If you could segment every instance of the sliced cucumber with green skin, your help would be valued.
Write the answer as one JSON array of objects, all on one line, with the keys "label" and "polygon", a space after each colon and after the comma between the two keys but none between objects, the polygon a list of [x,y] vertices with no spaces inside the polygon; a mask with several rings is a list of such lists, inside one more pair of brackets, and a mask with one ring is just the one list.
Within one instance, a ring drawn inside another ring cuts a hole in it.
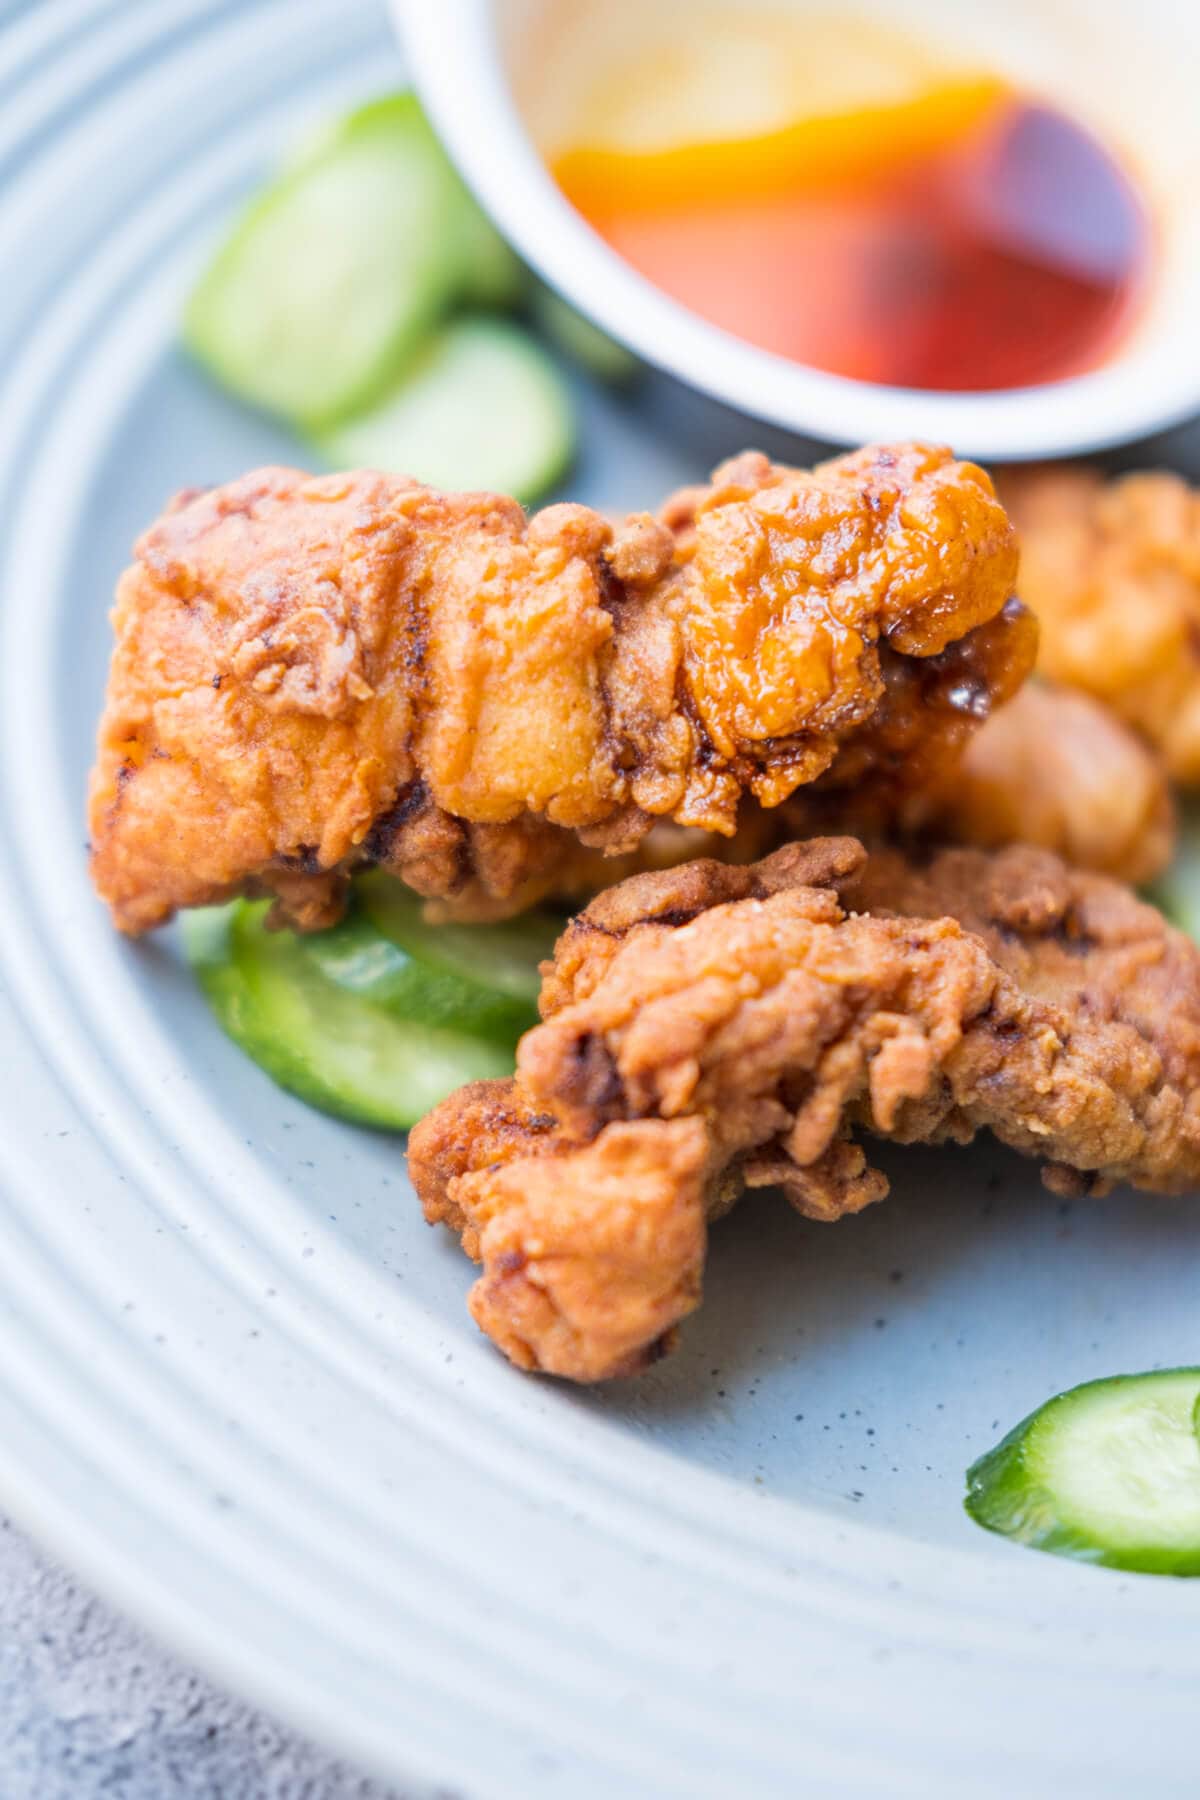
[{"label": "sliced cucumber with green skin", "polygon": [[184,916],[184,939],[188,954],[215,1015],[227,1034],[279,1085],[315,1107],[347,1120],[386,1129],[406,1130],[449,1093],[467,1081],[512,1073],[513,1054],[503,1046],[403,1019],[326,980],[293,933],[267,931],[264,922],[269,903],[234,902],[231,906],[200,910]]},{"label": "sliced cucumber with green skin", "polygon": [[1182,1368],[1091,1382],[1056,1397],[1030,1416],[968,1471],[966,1509],[978,1523],[1036,1549],[1125,1570],[1186,1576],[1200,1576],[1200,1368]]},{"label": "sliced cucumber with green skin", "polygon": [[447,176],[454,203],[447,207],[443,220],[447,250],[452,252],[458,273],[453,298],[458,302],[501,308],[515,307],[525,293],[529,279],[523,264],[468,190],[446,156],[415,94],[408,89],[372,100],[316,132],[284,172],[336,150],[344,143],[370,131],[419,133],[422,151],[436,153]]},{"label": "sliced cucumber with green skin", "polygon": [[336,467],[373,467],[412,475],[433,486],[453,490],[495,490],[528,502],[543,493],[564,473],[573,455],[574,435],[569,395],[558,369],[532,337],[508,321],[482,314],[458,319],[437,332],[386,395],[372,409],[313,436],[318,451]]},{"label": "sliced cucumber with green skin", "polygon": [[372,404],[449,306],[460,297],[483,293],[491,300],[515,297],[521,280],[520,266],[468,194],[438,143],[414,95],[406,92],[368,103],[318,136],[251,204],[190,297],[185,319],[186,343],[217,377],[242,398],[296,422],[324,422]]},{"label": "sliced cucumber with green skin", "polygon": [[409,931],[409,912],[419,913],[420,901],[405,905],[411,898],[391,877],[383,877],[404,896],[394,910],[404,916],[395,935],[385,935],[357,901],[347,918],[331,929],[302,937],[298,946],[329,982],[402,1019],[463,1032],[513,1047],[521,1034],[538,1022],[536,965],[529,980],[515,983],[516,966],[503,936],[496,953],[500,968],[499,982],[488,979],[486,954],[480,980],[473,971],[465,976],[451,954],[428,958],[420,952],[425,937],[474,930],[485,940],[492,932],[505,933],[506,927],[427,927],[418,917]]},{"label": "sliced cucumber with green skin", "polygon": [[612,385],[624,385],[634,378],[642,366],[635,354],[577,310],[552,289],[540,284],[534,289],[531,304],[535,322],[553,344],[599,379]]},{"label": "sliced cucumber with green skin", "polygon": [[455,301],[466,306],[506,309],[516,306],[527,291],[528,277],[524,266],[481,208],[464,188],[463,193],[466,204],[457,209],[458,252],[461,270],[461,287]]},{"label": "sliced cucumber with green skin", "polygon": [[539,964],[550,957],[566,920],[542,909],[528,912],[515,919],[487,925],[431,924],[424,916],[423,902],[400,882],[381,870],[373,870],[355,881],[356,898],[373,926],[386,938],[427,969],[457,981],[484,999],[501,997],[535,1015],[541,983]]},{"label": "sliced cucumber with green skin", "polygon": [[1180,806],[1176,851],[1171,865],[1146,891],[1146,895],[1175,925],[1200,942],[1200,807],[1193,801]]}]

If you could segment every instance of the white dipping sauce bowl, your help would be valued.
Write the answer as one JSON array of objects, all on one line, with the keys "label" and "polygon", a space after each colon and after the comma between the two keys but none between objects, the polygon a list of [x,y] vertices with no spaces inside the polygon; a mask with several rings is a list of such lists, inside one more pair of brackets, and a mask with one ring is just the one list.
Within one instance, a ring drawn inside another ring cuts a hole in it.
[{"label": "white dipping sauce bowl", "polygon": [[[736,16],[741,0],[391,0],[418,91],[452,157],[488,212],[525,259],[575,306],[648,361],[743,412],[806,436],[843,444],[914,437],[950,442],[962,453],[1001,461],[1079,453],[1145,436],[1200,411],[1200,0],[918,0],[906,0],[901,23],[906,34],[1059,105],[1119,151],[1148,203],[1158,233],[1157,262],[1140,316],[1107,362],[1090,373],[1033,388],[992,392],[927,392],[868,383],[812,369],[746,343],[663,294],[610,249],[563,198],[536,147],[540,121],[570,101],[563,84],[589,81],[607,57],[615,66],[658,44],[694,38],[712,21]],[[810,13],[827,21],[835,8],[798,0],[750,0],[753,13]],[[892,0],[859,0],[853,14],[895,33],[898,19]]]}]

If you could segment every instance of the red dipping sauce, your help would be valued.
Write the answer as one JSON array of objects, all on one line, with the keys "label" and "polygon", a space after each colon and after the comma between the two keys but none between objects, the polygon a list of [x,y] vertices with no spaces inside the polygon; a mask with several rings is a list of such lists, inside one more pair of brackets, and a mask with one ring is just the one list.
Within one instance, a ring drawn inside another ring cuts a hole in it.
[{"label": "red dipping sauce", "polygon": [[697,314],[750,342],[805,365],[876,383],[928,390],[1001,390],[1046,383],[1093,369],[1113,353],[1136,318],[1153,265],[1153,236],[1148,211],[1128,174],[1092,133],[1064,114],[989,81],[949,83],[912,102],[808,121],[756,138],[644,152],[581,149],[557,159],[555,173],[568,198],[630,264]]}]

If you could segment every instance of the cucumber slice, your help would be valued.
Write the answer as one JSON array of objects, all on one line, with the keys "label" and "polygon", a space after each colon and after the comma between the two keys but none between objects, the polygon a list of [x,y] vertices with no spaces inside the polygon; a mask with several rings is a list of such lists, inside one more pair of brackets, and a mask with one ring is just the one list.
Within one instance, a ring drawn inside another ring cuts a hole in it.
[{"label": "cucumber slice", "polygon": [[358,878],[355,891],[367,918],[380,934],[430,971],[457,982],[480,997],[502,998],[534,1013],[541,985],[539,965],[550,956],[566,921],[547,911],[531,911],[516,919],[488,925],[432,924],[425,919],[422,901],[400,882],[379,869]]},{"label": "cucumber slice", "polygon": [[642,366],[634,353],[578,311],[552,289],[539,284],[532,296],[532,309],[535,322],[556,347],[599,379],[612,385],[625,385],[634,378]]},{"label": "cucumber slice", "polygon": [[1169,868],[1147,890],[1147,897],[1157,905],[1172,922],[1200,942],[1200,806],[1193,802],[1180,807],[1176,853]]},{"label": "cucumber slice", "polygon": [[1036,1549],[1121,1569],[1186,1576],[1200,1576],[1200,1368],[1182,1368],[1087,1383],[1056,1397],[1034,1413],[968,1471],[966,1509],[978,1523]]},{"label": "cucumber slice", "polygon": [[185,315],[185,340],[201,361],[240,397],[294,421],[325,421],[373,403],[450,303],[463,293],[485,293],[492,299],[515,295],[521,276],[516,260],[471,199],[445,156],[413,94],[401,93],[369,103],[321,134],[250,206],[194,291]]},{"label": "cucumber slice", "polygon": [[455,298],[464,305],[505,309],[513,307],[521,300],[527,285],[526,271],[516,255],[483,211],[464,187],[462,191],[463,203],[457,211],[461,289]]},{"label": "cucumber slice", "polygon": [[277,1084],[318,1108],[350,1121],[387,1129],[406,1130],[449,1093],[467,1081],[512,1073],[513,1058],[506,1048],[398,1018],[325,980],[293,934],[265,930],[266,903],[234,902],[231,906],[198,910],[185,916],[183,941],[215,1016],[227,1033]]},{"label": "cucumber slice", "polygon": [[[414,902],[409,910],[419,916],[411,932],[386,935],[358,905],[337,927],[302,938],[298,946],[328,981],[399,1018],[463,1032],[513,1047],[521,1034],[538,1022],[536,963],[526,981],[504,985],[515,969],[507,941],[503,936],[495,954],[503,966],[498,983],[464,975],[451,954],[427,960],[421,953],[422,933],[436,939],[443,929],[451,934],[472,929],[485,941],[493,931],[504,934],[505,927],[428,927],[419,921],[420,902]],[[398,881],[382,877],[408,898]]]},{"label": "cucumber slice", "polygon": [[461,319],[440,330],[375,408],[314,436],[316,447],[335,467],[374,467],[413,475],[434,486],[454,490],[490,490],[531,501],[562,476],[573,454],[573,426],[567,389],[553,364],[531,336],[507,321],[481,315]]},{"label": "cucumber slice", "polygon": [[501,308],[515,305],[524,292],[527,277],[523,264],[470,193],[445,154],[415,94],[409,89],[376,98],[320,129],[301,150],[296,164],[337,149],[345,140],[375,129],[394,134],[399,126],[406,130],[423,128],[424,146],[441,158],[447,172],[455,203],[446,211],[445,224],[454,243],[460,278],[455,299]]}]

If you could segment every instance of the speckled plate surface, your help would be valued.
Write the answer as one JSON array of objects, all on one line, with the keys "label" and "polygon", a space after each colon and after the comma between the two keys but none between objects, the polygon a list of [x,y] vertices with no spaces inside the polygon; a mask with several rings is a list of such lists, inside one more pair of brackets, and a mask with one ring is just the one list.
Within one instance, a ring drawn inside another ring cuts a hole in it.
[{"label": "speckled plate surface", "polygon": [[[220,1037],[166,935],[137,947],[115,939],[85,880],[81,795],[107,652],[106,604],[133,535],[172,489],[300,451],[208,386],[173,347],[180,295],[230,210],[280,143],[325,111],[401,75],[382,7],[345,0],[58,0],[0,14],[0,1068],[0,1500],[88,1579],[219,1678],[419,1792],[495,1795],[1194,1794],[1200,1585],[1125,1577],[1030,1555],[974,1530],[960,1509],[964,1466],[1003,1429],[1056,1389],[1092,1376],[1200,1356],[1200,1210],[1189,1202],[1056,1203],[1016,1159],[985,1151],[889,1157],[895,1197],[834,1231],[799,1222],[768,1194],[747,1203],[715,1234],[706,1302],[675,1358],[628,1387],[585,1393],[514,1375],[477,1334],[463,1308],[470,1266],[418,1220],[397,1142],[334,1125],[278,1093]],[[586,445],[571,491],[603,505],[642,504],[742,442],[741,423],[659,383],[627,401],[585,393]]]}]

